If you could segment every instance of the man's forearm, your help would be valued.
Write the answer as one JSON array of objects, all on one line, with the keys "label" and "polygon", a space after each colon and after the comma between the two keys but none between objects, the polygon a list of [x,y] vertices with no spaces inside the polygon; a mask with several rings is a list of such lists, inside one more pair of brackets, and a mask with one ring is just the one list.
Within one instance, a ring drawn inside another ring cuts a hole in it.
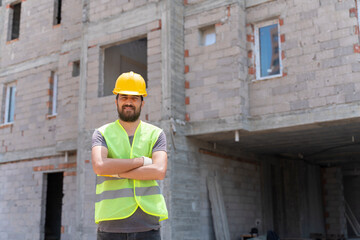
[{"label": "man's forearm", "polygon": [[98,170],[97,174],[102,175],[115,175],[121,173],[127,172],[140,167],[143,166],[143,158],[125,159],[121,159],[103,158],[101,163],[97,165],[97,170]]},{"label": "man's forearm", "polygon": [[165,171],[163,168],[164,167],[160,167],[154,164],[146,166],[143,166],[126,172],[120,173],[119,172],[119,177],[124,178],[140,180],[161,180],[165,178],[166,169]]}]

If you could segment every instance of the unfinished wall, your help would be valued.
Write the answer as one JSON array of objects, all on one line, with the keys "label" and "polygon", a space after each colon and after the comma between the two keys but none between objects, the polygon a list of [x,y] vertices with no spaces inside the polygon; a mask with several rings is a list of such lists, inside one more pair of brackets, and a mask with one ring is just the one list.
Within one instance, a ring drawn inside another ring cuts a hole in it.
[{"label": "unfinished wall", "polygon": [[[117,114],[115,104],[115,95],[99,97],[99,87],[103,81],[103,68],[104,48],[119,44],[135,38],[147,37],[148,45],[147,53],[148,61],[148,83],[147,88],[148,96],[144,99],[146,103],[142,111],[142,120],[157,121],[161,119],[161,105],[162,101],[161,82],[161,67],[162,62],[161,55],[161,32],[162,26],[161,15],[154,15],[154,11],[157,11],[157,6],[154,2],[145,6],[134,9],[130,9],[125,13],[107,21],[89,25],[87,60],[88,73],[87,84],[87,107],[86,112],[87,118],[86,129],[93,129],[107,123],[117,119]],[[146,18],[131,22],[124,23],[124,19],[129,19],[129,15],[136,15],[147,16]],[[112,32],[105,37],[100,30]],[[92,15],[90,7],[90,20]],[[111,7],[108,11],[110,15],[110,11]]]},{"label": "unfinished wall", "polygon": [[42,239],[41,236],[44,230],[44,220],[46,189],[45,177],[44,174],[48,172],[64,172],[64,178],[62,216],[62,239],[72,239],[75,229],[72,227],[75,214],[75,207],[74,203],[75,199],[76,186],[75,182],[76,176],[75,168],[76,164],[75,162],[76,156],[72,154],[66,163],[64,156],[59,156],[51,158],[35,159],[27,161],[0,164],[0,169],[2,173],[0,177],[3,186],[0,190],[0,221],[3,223],[0,228],[0,239],[12,239],[16,240],[25,239]]},{"label": "unfinished wall", "polygon": [[[357,166],[352,166],[352,169],[348,168],[349,169],[343,168],[343,177],[344,193],[344,197],[354,215],[358,222],[360,221],[360,205],[358,204],[360,201],[360,176],[358,172],[358,169],[359,165]],[[354,237],[356,236],[354,231],[352,228],[351,224],[347,221],[347,225],[348,237]]]},{"label": "unfinished wall", "polygon": [[[247,114],[247,104],[248,94],[246,80],[246,75],[247,71],[246,67],[245,32],[245,20],[244,3],[239,3],[227,4],[223,3],[217,7],[211,7],[209,0],[209,5],[198,6],[190,5],[186,7],[185,26],[185,65],[186,109],[188,121],[197,121],[238,116]],[[215,27],[216,41],[214,44],[206,46],[201,45],[201,29],[213,26]]]},{"label": "unfinished wall", "polygon": [[323,168],[322,172],[324,195],[325,218],[326,228],[326,234],[342,234],[347,236],[347,228],[345,216],[344,196],[343,183],[343,178],[341,168],[334,167],[330,168]]},{"label": "unfinished wall", "polygon": [[242,234],[247,234],[255,224],[255,220],[262,218],[261,208],[260,177],[260,169],[256,162],[252,161],[247,162],[240,155],[238,159],[220,147],[215,150],[207,143],[190,139],[184,139],[177,137],[175,141],[176,150],[171,159],[172,169],[169,173],[172,180],[170,205],[172,209],[171,219],[173,232],[172,239],[215,239],[212,214],[207,185],[207,177],[212,176],[217,172],[222,190],[229,228],[232,239],[239,239]]},{"label": "unfinished wall", "polygon": [[[45,147],[51,147],[60,151],[76,149],[73,144],[69,144],[69,140],[75,142],[77,137],[76,132],[77,111],[78,77],[72,77],[73,62],[80,60],[80,47],[79,43],[81,24],[81,17],[80,0],[75,1],[63,1],[62,8],[62,20],[60,25],[53,25],[53,1],[44,1],[40,3],[31,1],[22,1],[21,13],[20,35],[18,40],[8,41],[6,37],[8,29],[9,13],[9,8],[5,8],[11,1],[3,1],[3,8],[1,17],[4,21],[4,27],[1,36],[1,52],[3,56],[7,56],[5,60],[1,62],[0,81],[0,95],[1,105],[4,105],[6,83],[16,83],[15,116],[13,124],[0,126],[1,153],[13,152],[15,157],[10,160],[16,160],[16,152],[27,149],[33,150]],[[52,71],[58,74],[57,116],[49,116],[50,77]],[[37,154],[30,151],[26,155],[21,154],[20,158],[31,158]],[[3,110],[0,117],[4,118]]]},{"label": "unfinished wall", "polygon": [[[334,105],[339,106],[359,101],[360,97],[359,79],[360,75],[358,64],[359,53],[358,49],[359,41],[358,22],[356,16],[356,1],[352,0],[336,1],[338,0],[304,1],[300,0],[292,1],[279,0],[258,5],[247,9],[246,22],[247,20],[248,50],[254,53],[249,55],[250,105],[250,111],[252,116],[279,113],[294,112]],[[256,67],[255,63],[254,35],[254,25],[270,19],[279,19],[282,54],[283,76],[265,80],[256,80],[255,73]]]}]

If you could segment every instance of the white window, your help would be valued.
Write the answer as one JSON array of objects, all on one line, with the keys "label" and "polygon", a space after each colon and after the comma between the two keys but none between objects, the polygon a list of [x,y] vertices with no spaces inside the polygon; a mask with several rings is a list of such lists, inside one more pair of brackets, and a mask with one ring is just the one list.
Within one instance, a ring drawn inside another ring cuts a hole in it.
[{"label": "white window", "polygon": [[279,25],[278,20],[274,20],[259,24],[255,26],[255,32],[256,64],[256,79],[265,79],[282,76],[281,50],[279,29]]},{"label": "white window", "polygon": [[13,122],[14,120],[15,104],[15,100],[16,88],[15,84],[8,84],[6,88],[6,92],[5,109],[4,124],[8,124]]},{"label": "white window", "polygon": [[50,93],[49,95],[50,99],[49,110],[49,115],[53,116],[57,114],[57,100],[58,76],[54,71],[53,73],[52,71],[51,76],[52,81],[50,81]]},{"label": "white window", "polygon": [[200,45],[204,46],[208,46],[214,44],[216,42],[216,38],[215,25],[211,25],[213,26],[210,26],[200,29]]}]

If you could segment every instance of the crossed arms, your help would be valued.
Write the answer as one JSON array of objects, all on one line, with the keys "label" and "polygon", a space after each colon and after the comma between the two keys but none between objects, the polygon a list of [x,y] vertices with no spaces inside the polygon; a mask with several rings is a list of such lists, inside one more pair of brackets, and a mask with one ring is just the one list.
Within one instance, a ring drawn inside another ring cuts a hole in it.
[{"label": "crossed arms", "polygon": [[138,158],[128,159],[113,159],[107,157],[108,153],[108,149],[103,146],[94,146],[92,149],[92,164],[94,172],[99,175],[117,175],[122,178],[134,179],[139,180],[161,180],[165,178],[166,171],[167,167],[167,153],[164,151],[157,151],[152,153],[152,164],[143,166],[144,160],[142,157]]}]

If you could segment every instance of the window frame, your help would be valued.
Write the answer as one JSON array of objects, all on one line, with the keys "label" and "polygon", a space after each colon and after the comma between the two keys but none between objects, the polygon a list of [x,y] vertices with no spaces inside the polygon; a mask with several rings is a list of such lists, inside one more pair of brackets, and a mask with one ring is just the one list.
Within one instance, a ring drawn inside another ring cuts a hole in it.
[{"label": "window frame", "polygon": [[[12,41],[20,38],[21,17],[22,13],[22,2],[20,1],[18,1],[11,4],[10,5],[10,11],[8,27],[8,36],[7,40],[10,41]],[[17,5],[19,5],[19,13],[18,30],[17,37],[14,37],[13,39],[14,24],[14,20],[15,12],[14,7]]]},{"label": "window frame", "polygon": [[[254,31],[255,53],[256,73],[256,80],[262,80],[276,78],[281,77],[283,74],[283,69],[281,56],[282,56],[280,33],[280,26],[278,18],[273,20],[266,21],[256,24],[254,27]],[[279,56],[279,66],[280,70],[279,74],[269,76],[261,77],[260,52],[260,48],[259,29],[270,25],[275,25],[273,24],[277,24],[278,30],[278,42],[279,48],[278,46]]]},{"label": "window frame", "polygon": [[57,102],[58,84],[58,75],[55,71],[53,72],[52,73],[52,88],[51,105],[51,109],[50,116],[56,116],[57,114]]},{"label": "window frame", "polygon": [[[216,44],[217,40],[216,32],[216,28],[214,24],[213,25],[209,25],[205,27],[200,28],[199,31],[199,45],[204,47],[209,46]],[[214,34],[215,38],[215,40],[214,42],[210,44],[206,44],[206,36],[211,34]]]},{"label": "window frame", "polygon": [[54,6],[53,25],[55,26],[61,24],[62,20],[62,0],[54,0]]},{"label": "window frame", "polygon": [[[11,124],[14,122],[15,112],[16,94],[16,84],[14,83],[10,83],[6,85],[5,102],[5,109],[3,121],[3,124]],[[11,113],[11,107],[12,105],[13,111],[12,121],[7,121],[9,120],[9,116]],[[14,91],[12,93],[13,95],[10,95],[10,89],[14,87]],[[13,101],[11,101],[12,96],[13,96]],[[11,106],[10,105],[11,103]]]}]

